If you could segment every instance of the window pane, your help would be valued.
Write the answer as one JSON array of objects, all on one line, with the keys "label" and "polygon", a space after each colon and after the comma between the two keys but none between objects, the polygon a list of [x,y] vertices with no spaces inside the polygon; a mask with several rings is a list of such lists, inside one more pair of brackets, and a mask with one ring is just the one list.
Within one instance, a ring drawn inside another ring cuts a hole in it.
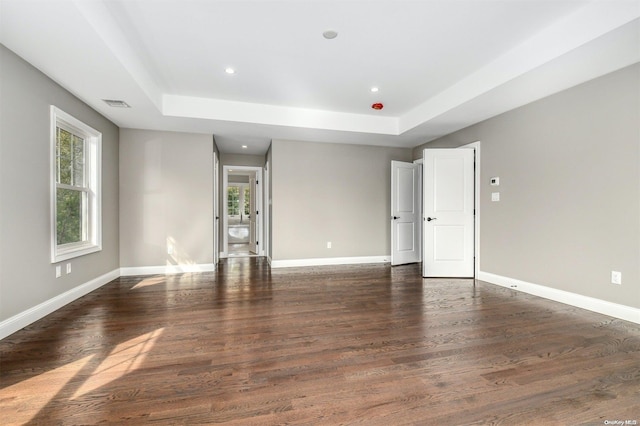
[{"label": "window pane", "polygon": [[57,132],[56,149],[58,158],[57,165],[58,170],[56,175],[59,183],[81,187],[85,187],[85,143],[84,139],[65,130],[58,127]]},{"label": "window pane", "polygon": [[227,190],[228,202],[228,214],[234,216],[239,215],[240,211],[239,204],[239,187],[234,186],[230,186]]},{"label": "window pane", "polygon": [[75,135],[72,135],[73,161],[72,165],[73,173],[73,185],[77,186],[84,187],[85,183],[84,178],[85,161],[84,144],[84,139],[81,138]]},{"label": "window pane", "polygon": [[244,214],[246,215],[250,215],[250,189],[251,188],[248,187],[244,188]]},{"label": "window pane", "polygon": [[86,233],[84,232],[83,213],[86,209],[86,197],[84,192],[80,191],[58,188],[56,189],[56,217],[57,221],[56,225],[57,243],[58,245],[84,241]]},{"label": "window pane", "polygon": [[58,127],[57,132],[56,148],[58,160],[57,165],[58,168],[57,175],[59,183],[70,185],[72,184],[72,177],[71,173],[72,167],[72,133]]}]

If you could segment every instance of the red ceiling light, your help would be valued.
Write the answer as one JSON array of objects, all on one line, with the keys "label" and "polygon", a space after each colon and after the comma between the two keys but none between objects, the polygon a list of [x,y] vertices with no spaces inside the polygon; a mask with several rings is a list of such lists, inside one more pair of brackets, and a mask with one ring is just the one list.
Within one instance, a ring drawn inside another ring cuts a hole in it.
[{"label": "red ceiling light", "polygon": [[382,103],[375,103],[371,105],[371,108],[375,110],[382,110],[384,106]]}]

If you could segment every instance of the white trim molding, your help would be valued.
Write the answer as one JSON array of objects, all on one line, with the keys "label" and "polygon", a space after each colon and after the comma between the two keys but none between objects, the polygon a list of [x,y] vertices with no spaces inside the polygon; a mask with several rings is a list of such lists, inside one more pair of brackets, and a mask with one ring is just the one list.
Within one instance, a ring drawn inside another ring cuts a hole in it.
[{"label": "white trim molding", "polygon": [[27,326],[85,295],[120,277],[120,270],[116,269],[92,280],[71,289],[63,293],[0,322],[0,340]]},{"label": "white trim molding", "polygon": [[390,256],[373,256],[351,257],[318,258],[302,259],[276,260],[271,260],[270,264],[272,268],[297,267],[314,266],[336,265],[359,264],[390,263]]},{"label": "white trim molding", "polygon": [[580,308],[617,318],[635,323],[640,325],[640,309],[606,301],[541,285],[527,282],[486,272],[480,271],[478,275],[478,280],[484,281],[493,284],[530,294]]},{"label": "white trim molding", "polygon": [[216,265],[212,263],[210,264],[194,264],[174,265],[154,266],[132,267],[124,267],[120,268],[120,276],[136,276],[166,274],[194,273],[203,272],[211,272],[216,270]]}]

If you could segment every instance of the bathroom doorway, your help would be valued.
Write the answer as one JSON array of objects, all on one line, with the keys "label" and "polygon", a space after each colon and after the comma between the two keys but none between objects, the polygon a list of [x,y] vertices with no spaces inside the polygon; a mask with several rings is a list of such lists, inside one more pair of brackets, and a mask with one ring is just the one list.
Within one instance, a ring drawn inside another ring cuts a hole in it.
[{"label": "bathroom doorway", "polygon": [[251,214],[251,191],[248,180],[248,176],[230,174],[227,188],[228,218],[228,252],[230,256],[237,255],[246,255],[255,254],[249,244],[250,240],[249,236],[250,230],[250,226],[249,222]]}]

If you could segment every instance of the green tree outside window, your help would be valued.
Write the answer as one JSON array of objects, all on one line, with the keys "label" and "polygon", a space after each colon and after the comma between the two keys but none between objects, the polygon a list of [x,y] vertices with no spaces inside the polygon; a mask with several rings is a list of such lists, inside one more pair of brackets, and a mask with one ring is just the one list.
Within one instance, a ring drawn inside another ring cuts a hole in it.
[{"label": "green tree outside window", "polygon": [[57,157],[56,166],[56,236],[58,245],[81,242],[87,240],[86,223],[84,219],[87,208],[87,196],[85,188],[85,143],[84,139],[64,129],[56,127],[56,153]]},{"label": "green tree outside window", "polygon": [[239,204],[240,200],[240,196],[239,187],[235,186],[230,186],[227,188],[228,208],[228,214],[231,216],[235,216],[240,214],[240,208]]}]

